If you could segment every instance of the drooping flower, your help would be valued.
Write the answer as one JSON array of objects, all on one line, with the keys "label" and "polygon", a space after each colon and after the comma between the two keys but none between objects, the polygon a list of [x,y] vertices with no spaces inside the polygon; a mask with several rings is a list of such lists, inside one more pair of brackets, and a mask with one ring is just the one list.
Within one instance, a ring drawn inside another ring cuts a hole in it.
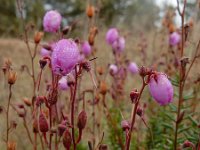
[{"label": "drooping flower", "polygon": [[107,43],[111,45],[112,43],[118,39],[119,35],[118,30],[115,28],[111,28],[111,30],[110,28],[106,34],[106,39]]},{"label": "drooping flower", "polygon": [[55,74],[59,74],[64,76],[73,70],[75,66],[78,62],[80,57],[80,53],[77,45],[73,40],[69,39],[63,39],[59,41],[58,41],[55,46],[52,53],[52,60],[51,58],[52,65],[52,69]]},{"label": "drooping flower", "polygon": [[52,32],[54,33],[58,31],[60,27],[62,18],[59,12],[55,11],[56,10],[52,10],[47,12],[46,13],[43,19],[43,23],[44,31],[48,32]]},{"label": "drooping flower", "polygon": [[171,101],[172,103],[173,97],[173,93],[174,93],[172,84],[171,83],[165,74],[161,73],[155,73],[150,76],[150,80],[148,85],[151,96],[161,105],[166,105],[170,103]]},{"label": "drooping flower", "polygon": [[169,39],[169,44],[173,46],[177,46],[175,45],[179,44],[179,43],[181,39],[181,38],[180,34],[176,32],[172,32],[174,33],[170,34]]},{"label": "drooping flower", "polygon": [[61,90],[67,90],[69,88],[67,80],[65,76],[63,76],[58,82],[58,88]]},{"label": "drooping flower", "polygon": [[115,64],[111,64],[109,67],[109,70],[112,75],[116,74],[118,72],[118,68]]},{"label": "drooping flower", "polygon": [[125,41],[124,37],[119,37],[119,38],[115,40],[112,44],[112,48],[117,52],[122,52],[124,50],[125,46]]},{"label": "drooping flower", "polygon": [[92,50],[92,49],[89,43],[87,42],[89,41],[85,41],[81,46],[82,51],[85,56],[89,56],[91,54]]},{"label": "drooping flower", "polygon": [[137,74],[139,71],[137,64],[134,62],[130,62],[128,66],[128,70],[133,74]]}]

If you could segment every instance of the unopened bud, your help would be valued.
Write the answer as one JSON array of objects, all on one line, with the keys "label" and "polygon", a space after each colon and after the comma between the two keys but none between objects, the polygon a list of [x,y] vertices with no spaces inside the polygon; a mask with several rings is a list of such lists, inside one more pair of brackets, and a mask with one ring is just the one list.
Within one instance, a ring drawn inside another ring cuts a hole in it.
[{"label": "unopened bud", "polygon": [[103,96],[104,95],[106,94],[108,89],[107,88],[107,84],[103,81],[101,81],[100,86],[100,92]]},{"label": "unopened bud", "polygon": [[183,148],[194,147],[195,147],[193,143],[187,140],[183,143]]},{"label": "unopened bud", "polygon": [[36,44],[40,43],[42,36],[43,38],[44,33],[42,32],[36,32],[35,36],[34,37],[34,41]]},{"label": "unopened bud", "polygon": [[104,71],[103,67],[98,67],[97,70],[98,74],[101,75],[105,72]]},{"label": "unopened bud", "polygon": [[94,6],[89,5],[87,8],[86,12],[88,17],[91,18],[94,16],[95,10]]},{"label": "unopened bud", "polygon": [[17,73],[12,71],[10,71],[8,75],[8,84],[12,85],[16,83],[15,82],[17,78]]},{"label": "unopened bud", "polygon": [[47,60],[43,59],[39,61],[40,67],[42,69],[46,66],[47,62]]},{"label": "unopened bud", "polygon": [[70,133],[68,129],[66,129],[63,136],[63,144],[66,149],[66,150],[70,150],[71,145],[72,141],[72,138]]},{"label": "unopened bud", "polygon": [[48,132],[49,128],[49,126],[46,118],[44,114],[42,113],[40,113],[39,120],[39,126],[40,132],[44,133]]},{"label": "unopened bud", "polygon": [[140,107],[138,107],[136,112],[138,116],[142,117],[143,115],[143,109]]},{"label": "unopened bud", "polygon": [[136,103],[137,99],[139,95],[139,93],[136,88],[135,90],[131,91],[130,96],[132,103]]},{"label": "unopened bud", "polygon": [[123,120],[121,123],[121,128],[122,126],[123,131],[129,130],[130,128],[130,124],[127,120]]},{"label": "unopened bud", "polygon": [[34,133],[38,133],[39,132],[38,125],[38,120],[35,118],[33,122],[33,131]]},{"label": "unopened bud", "polygon": [[151,70],[150,69],[143,66],[139,69],[139,72],[140,76],[145,77],[145,76],[150,74]]},{"label": "unopened bud", "polygon": [[84,110],[80,112],[78,116],[78,120],[77,125],[79,129],[79,130],[83,130],[85,128],[87,120],[87,115],[85,111]]},{"label": "unopened bud", "polygon": [[32,104],[32,102],[27,98],[23,98],[23,102],[27,105],[25,106],[29,106],[29,108]]}]

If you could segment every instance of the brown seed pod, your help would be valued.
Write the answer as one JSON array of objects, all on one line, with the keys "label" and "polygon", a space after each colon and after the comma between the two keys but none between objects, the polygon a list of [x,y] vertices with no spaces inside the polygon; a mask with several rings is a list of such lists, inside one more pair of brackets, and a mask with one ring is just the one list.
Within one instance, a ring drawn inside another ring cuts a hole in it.
[{"label": "brown seed pod", "polygon": [[44,133],[48,132],[49,128],[49,126],[46,118],[44,114],[42,113],[40,113],[39,120],[39,126],[40,132]]},{"label": "brown seed pod", "polygon": [[94,16],[95,12],[95,7],[91,5],[88,5],[86,11],[87,16],[90,18],[92,18]]},{"label": "brown seed pod", "polygon": [[66,150],[70,150],[71,145],[72,141],[72,138],[70,133],[68,129],[66,129],[63,136],[63,144],[66,149]]},{"label": "brown seed pod", "polygon": [[100,86],[100,92],[103,96],[104,95],[107,93],[108,89],[107,88],[107,84],[103,81],[101,81]]},{"label": "brown seed pod", "polygon": [[80,112],[78,116],[78,120],[77,125],[79,129],[79,130],[83,130],[85,128],[87,120],[87,115],[85,111],[84,110]]},{"label": "brown seed pod", "polygon": [[12,85],[15,84],[17,77],[17,73],[13,71],[10,71],[8,75],[8,84]]},{"label": "brown seed pod", "polygon": [[43,32],[36,32],[34,38],[34,40],[35,44],[39,44],[44,34]]}]

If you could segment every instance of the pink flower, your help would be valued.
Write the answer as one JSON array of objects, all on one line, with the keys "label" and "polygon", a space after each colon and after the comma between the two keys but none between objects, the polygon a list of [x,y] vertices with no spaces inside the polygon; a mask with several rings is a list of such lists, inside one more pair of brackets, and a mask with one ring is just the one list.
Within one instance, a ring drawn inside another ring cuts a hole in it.
[{"label": "pink flower", "polygon": [[112,75],[116,74],[118,72],[118,68],[115,64],[111,64],[109,67],[109,70]]},{"label": "pink flower", "polygon": [[47,12],[46,13],[43,19],[43,26],[45,31],[48,32],[57,32],[59,30],[62,18],[60,14],[61,13],[56,12],[58,11],[52,10]]},{"label": "pink flower", "polygon": [[51,59],[52,65],[52,69],[55,74],[59,74],[64,76],[73,70],[75,66],[78,63],[80,56],[79,50],[77,45],[73,40],[69,39],[63,39],[59,41],[56,44],[55,48],[53,49],[52,56],[52,61]]},{"label": "pink flower", "polygon": [[58,82],[58,88],[61,90],[67,90],[69,88],[66,77],[64,75]]},{"label": "pink flower", "polygon": [[161,105],[166,105],[170,103],[171,101],[172,103],[173,97],[173,88],[171,83],[165,74],[161,73],[156,73],[151,75],[150,80],[148,85],[151,96]]},{"label": "pink flower", "polygon": [[118,30],[115,28],[111,28],[111,30],[110,28],[106,34],[106,40],[108,44],[111,44],[118,39],[119,35]]},{"label": "pink flower", "polygon": [[124,50],[125,46],[125,41],[124,37],[119,37],[119,38],[115,40],[112,44],[112,48],[117,52],[122,52]]},{"label": "pink flower", "polygon": [[137,64],[133,62],[130,62],[128,66],[128,70],[133,74],[135,74],[139,72],[139,70]]},{"label": "pink flower", "polygon": [[89,56],[91,54],[92,50],[92,49],[89,43],[87,42],[89,41],[85,41],[82,45],[81,47],[82,51],[85,56]]},{"label": "pink flower", "polygon": [[47,57],[51,56],[51,51],[44,48],[42,48],[40,52],[40,55],[43,57],[49,56]]},{"label": "pink flower", "polygon": [[169,40],[169,44],[173,46],[176,46],[178,43],[179,45],[179,43],[181,39],[181,37],[179,33],[175,32],[171,33],[173,34],[170,34]]}]

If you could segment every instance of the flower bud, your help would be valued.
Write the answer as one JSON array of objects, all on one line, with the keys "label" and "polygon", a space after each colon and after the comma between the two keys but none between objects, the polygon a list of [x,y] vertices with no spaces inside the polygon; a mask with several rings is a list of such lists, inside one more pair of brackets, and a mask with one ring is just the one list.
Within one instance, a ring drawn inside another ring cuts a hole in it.
[{"label": "flower bud", "polygon": [[62,18],[60,14],[61,13],[56,12],[58,11],[52,10],[47,12],[46,13],[43,19],[43,26],[45,31],[48,32],[54,32],[54,33],[58,31],[59,30]]},{"label": "flower bud", "polygon": [[34,133],[38,133],[39,132],[38,125],[38,120],[35,118],[33,122],[33,131]]},{"label": "flower bud", "polygon": [[72,141],[72,138],[70,133],[68,129],[66,129],[63,136],[63,144],[66,149],[66,150],[70,150],[71,145]]},{"label": "flower bud", "polygon": [[129,130],[130,128],[130,124],[127,120],[123,120],[121,123],[121,128],[122,126],[123,131]]},{"label": "flower bud", "polygon": [[151,72],[152,71],[148,68],[143,66],[141,68],[140,66],[139,73],[141,77],[145,77],[145,76],[150,74]]},{"label": "flower bud", "polygon": [[139,95],[139,93],[136,88],[135,90],[131,91],[130,96],[132,103],[136,103],[137,99]]},{"label": "flower bud", "polygon": [[58,82],[58,88],[61,90],[67,90],[69,88],[66,77],[64,75]]},{"label": "flower bud", "polygon": [[92,18],[94,16],[95,10],[94,6],[89,5],[87,8],[86,13],[89,18]]},{"label": "flower bud", "polygon": [[107,93],[108,89],[107,88],[107,84],[103,81],[101,81],[100,86],[100,92],[103,96],[104,95]]},{"label": "flower bud", "polygon": [[173,46],[175,46],[179,44],[181,40],[181,37],[179,33],[175,32],[174,31],[171,35],[170,33],[169,40],[169,44]]},{"label": "flower bud", "polygon": [[143,109],[140,107],[138,107],[136,113],[138,116],[142,117],[144,112],[143,113]]},{"label": "flower bud", "polygon": [[17,78],[17,73],[12,71],[10,71],[8,75],[8,84],[12,85],[13,83],[14,85]]},{"label": "flower bud", "polygon": [[172,103],[173,97],[173,87],[171,83],[165,74],[161,73],[155,73],[150,76],[150,80],[148,84],[149,90],[151,95],[156,101],[157,102],[161,105],[166,105],[170,103],[171,101]]},{"label": "flower bud", "polygon": [[81,46],[82,53],[86,56],[89,56],[91,54],[92,50],[92,49],[89,43],[87,42],[89,41],[87,41],[83,42],[83,44]]},{"label": "flower bud", "polygon": [[36,32],[35,37],[34,35],[34,40],[35,44],[39,44],[41,40],[42,36],[43,38],[44,33],[42,32]]},{"label": "flower bud", "polygon": [[118,71],[118,67],[114,64],[111,64],[109,67],[109,71],[111,75],[115,75]]},{"label": "flower bud", "polygon": [[79,130],[83,130],[85,128],[87,120],[87,115],[85,111],[84,110],[80,112],[78,116],[78,120],[77,125],[79,129]]},{"label": "flower bud", "polygon": [[104,71],[103,67],[98,67],[97,70],[98,74],[101,75],[105,72]]},{"label": "flower bud", "polygon": [[191,142],[187,140],[183,143],[183,148],[195,147],[195,145]]},{"label": "flower bud", "polygon": [[46,66],[47,62],[47,60],[43,59],[39,61],[40,67],[42,69]]},{"label": "flower bud", "polygon": [[139,71],[137,64],[133,62],[131,62],[130,64],[129,62],[128,68],[129,72],[133,74],[137,74]]},{"label": "flower bud", "polygon": [[23,98],[23,102],[27,105],[26,106],[30,107],[32,104],[32,102],[27,98]]},{"label": "flower bud", "polygon": [[40,132],[44,133],[48,132],[49,128],[49,126],[46,118],[44,114],[42,113],[40,113],[39,120],[39,126]]},{"label": "flower bud", "polygon": [[106,42],[111,45],[112,45],[114,41],[115,41],[119,38],[119,34],[117,29],[115,28],[110,28],[106,34]]},{"label": "flower bud", "polygon": [[114,51],[120,53],[124,51],[125,47],[125,38],[123,37],[119,37],[119,38],[115,40],[112,44],[112,47]]}]

